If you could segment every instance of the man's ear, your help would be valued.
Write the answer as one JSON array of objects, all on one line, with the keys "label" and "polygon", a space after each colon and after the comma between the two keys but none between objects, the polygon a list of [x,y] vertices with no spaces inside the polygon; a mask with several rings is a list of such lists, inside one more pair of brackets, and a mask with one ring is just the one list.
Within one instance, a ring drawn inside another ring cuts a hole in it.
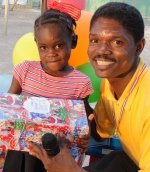
[{"label": "man's ear", "polygon": [[139,56],[143,50],[145,46],[145,41],[146,43],[145,38],[143,38],[139,41],[138,41],[137,45],[136,54]]}]

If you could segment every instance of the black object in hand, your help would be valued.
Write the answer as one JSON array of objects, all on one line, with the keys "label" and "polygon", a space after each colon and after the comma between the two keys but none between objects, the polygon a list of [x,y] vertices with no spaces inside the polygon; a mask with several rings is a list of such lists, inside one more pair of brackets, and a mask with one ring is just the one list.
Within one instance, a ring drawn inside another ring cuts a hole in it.
[{"label": "black object in hand", "polygon": [[47,133],[43,135],[42,138],[42,143],[43,147],[49,156],[53,156],[57,155],[60,151],[59,143],[58,143],[57,139],[54,134],[50,133]]}]

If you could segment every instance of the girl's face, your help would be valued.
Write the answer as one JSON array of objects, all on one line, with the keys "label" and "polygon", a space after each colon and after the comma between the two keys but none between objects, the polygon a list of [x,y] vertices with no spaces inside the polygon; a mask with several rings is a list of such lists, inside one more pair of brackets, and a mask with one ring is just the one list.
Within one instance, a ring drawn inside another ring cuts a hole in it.
[{"label": "girl's face", "polygon": [[45,72],[51,75],[58,76],[62,75],[63,72],[68,65],[68,61],[71,53],[71,46],[72,38],[68,36],[70,35],[68,33],[61,25],[54,23],[50,23],[52,24],[48,24],[41,26],[36,30],[35,37],[38,48],[41,61],[43,69]]}]

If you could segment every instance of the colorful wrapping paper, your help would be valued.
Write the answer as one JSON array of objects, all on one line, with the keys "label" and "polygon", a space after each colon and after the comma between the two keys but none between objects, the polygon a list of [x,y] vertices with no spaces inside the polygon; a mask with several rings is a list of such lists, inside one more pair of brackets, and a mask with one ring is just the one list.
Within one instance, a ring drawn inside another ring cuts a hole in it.
[{"label": "colorful wrapping paper", "polygon": [[84,104],[82,100],[78,100],[58,99],[54,98],[34,97],[25,97],[25,96],[6,93],[0,93],[0,156],[3,157],[5,156],[5,152],[9,149],[23,151],[28,151],[26,145],[26,141],[32,141],[38,143],[36,144],[41,144],[41,138],[44,133],[50,132],[56,135],[60,135],[67,140],[69,148],[72,154],[76,161],[80,163],[81,157],[80,148],[77,147],[75,139],[77,137],[81,134],[88,134],[88,124],[86,116]]}]

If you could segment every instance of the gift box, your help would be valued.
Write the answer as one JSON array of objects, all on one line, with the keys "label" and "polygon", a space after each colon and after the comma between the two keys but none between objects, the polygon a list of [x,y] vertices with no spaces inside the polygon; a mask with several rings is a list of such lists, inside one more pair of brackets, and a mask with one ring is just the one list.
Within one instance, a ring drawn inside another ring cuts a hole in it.
[{"label": "gift box", "polygon": [[26,145],[26,141],[32,141],[36,143],[41,145],[41,138],[44,134],[49,132],[54,134],[57,136],[58,134],[66,140],[69,148],[73,156],[78,163],[80,160],[80,148],[77,148],[76,143],[76,138],[81,134],[88,134],[88,129],[89,131],[88,124],[83,100],[78,100],[58,99],[54,98],[34,97],[27,97],[25,96],[6,93],[0,93],[0,149],[1,157],[6,155],[4,155],[5,150],[12,149],[10,150],[29,151]]}]

